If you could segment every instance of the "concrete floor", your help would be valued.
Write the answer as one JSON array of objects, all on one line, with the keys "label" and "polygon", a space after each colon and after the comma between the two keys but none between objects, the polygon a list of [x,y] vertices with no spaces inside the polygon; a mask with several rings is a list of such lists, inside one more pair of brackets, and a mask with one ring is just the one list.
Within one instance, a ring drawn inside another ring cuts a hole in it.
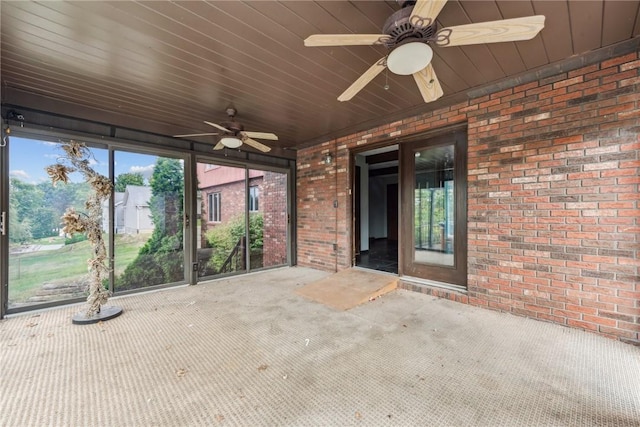
[{"label": "concrete floor", "polygon": [[400,289],[351,310],[341,312],[295,295],[295,289],[329,275],[323,272],[302,268],[286,268],[192,286],[112,299],[110,303],[122,306],[126,312],[116,319],[92,325],[72,325],[70,318],[80,307],[66,307],[0,320],[0,426],[63,425],[67,426],[298,425],[400,425],[494,425],[640,426],[640,348],[573,329],[476,308]]}]

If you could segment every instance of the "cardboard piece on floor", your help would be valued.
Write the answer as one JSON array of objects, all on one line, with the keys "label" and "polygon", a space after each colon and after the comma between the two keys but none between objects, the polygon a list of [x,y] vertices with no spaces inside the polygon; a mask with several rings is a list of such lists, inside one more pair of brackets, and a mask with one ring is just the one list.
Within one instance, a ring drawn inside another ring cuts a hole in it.
[{"label": "cardboard piece on floor", "polygon": [[298,289],[294,292],[304,297],[312,300],[340,310],[347,310],[393,290],[397,288],[398,278],[390,275],[350,268],[336,273]]}]

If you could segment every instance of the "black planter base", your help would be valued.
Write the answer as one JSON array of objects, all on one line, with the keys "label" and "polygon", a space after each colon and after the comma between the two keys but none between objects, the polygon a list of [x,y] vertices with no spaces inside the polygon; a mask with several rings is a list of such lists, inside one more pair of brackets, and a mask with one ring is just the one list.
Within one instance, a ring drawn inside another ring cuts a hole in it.
[{"label": "black planter base", "polygon": [[121,307],[113,306],[104,306],[100,308],[100,312],[95,314],[90,317],[87,317],[85,312],[78,313],[72,317],[72,324],[91,324],[112,319],[117,317],[122,314],[123,310]]}]

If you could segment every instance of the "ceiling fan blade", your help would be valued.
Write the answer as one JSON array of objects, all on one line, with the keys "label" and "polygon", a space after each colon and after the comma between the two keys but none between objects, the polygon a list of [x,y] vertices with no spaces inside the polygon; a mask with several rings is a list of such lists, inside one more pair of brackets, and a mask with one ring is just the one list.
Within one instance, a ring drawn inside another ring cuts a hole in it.
[{"label": "ceiling fan blade", "polygon": [[218,133],[198,133],[194,134],[189,134],[173,135],[173,137],[178,138],[196,137],[203,136],[207,136],[218,135]]},{"label": "ceiling fan blade", "polygon": [[422,70],[413,74],[415,80],[425,103],[428,103],[434,101],[443,95],[443,91],[431,64],[430,64]]},{"label": "ceiling fan blade", "polygon": [[383,44],[379,40],[388,36],[381,34],[316,34],[308,37],[304,40],[304,44],[306,47],[329,46],[367,45]]},{"label": "ceiling fan blade", "polygon": [[347,101],[351,99],[370,82],[381,72],[385,69],[384,61],[379,60],[375,63],[363,74],[348,88],[338,97],[338,100],[342,102]]},{"label": "ceiling fan blade", "polygon": [[246,131],[241,132],[247,136],[247,137],[260,139],[271,140],[278,140],[278,136],[273,133],[258,132]]},{"label": "ceiling fan blade", "polygon": [[545,16],[541,15],[470,24],[451,27],[441,29],[437,34],[436,44],[440,46],[456,46],[478,44],[502,42],[528,40],[536,36],[540,30],[544,27]]},{"label": "ceiling fan blade", "polygon": [[233,132],[224,127],[215,123],[207,121],[205,121],[203,122],[218,129],[228,133],[232,133]]},{"label": "ceiling fan blade", "polygon": [[226,147],[221,143],[223,142],[219,142],[214,146],[213,150],[220,150]]},{"label": "ceiling fan blade", "polygon": [[447,0],[418,0],[414,6],[411,15],[412,20],[419,18],[426,20],[427,18],[431,19],[431,23],[433,23],[440,12],[447,2]]},{"label": "ceiling fan blade", "polygon": [[272,149],[271,148],[257,141],[256,141],[249,137],[245,137],[242,142],[263,152],[268,152]]}]

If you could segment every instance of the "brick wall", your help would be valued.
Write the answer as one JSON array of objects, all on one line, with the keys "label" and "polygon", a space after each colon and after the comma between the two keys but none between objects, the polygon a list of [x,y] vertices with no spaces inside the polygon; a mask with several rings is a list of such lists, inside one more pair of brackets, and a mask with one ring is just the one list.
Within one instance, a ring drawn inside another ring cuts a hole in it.
[{"label": "brick wall", "polygon": [[[246,196],[245,180],[238,181],[215,186],[211,186],[201,189],[202,195],[201,231],[202,247],[209,247],[206,238],[206,232],[214,228],[219,224],[225,223],[245,213],[246,205]],[[208,195],[217,192],[221,193],[221,223],[207,221],[209,217],[208,208]],[[249,186],[260,186],[262,182],[262,177],[249,178]]]},{"label": "brick wall", "polygon": [[[351,212],[351,199],[347,197],[348,177],[348,152],[345,144],[332,141],[298,152],[297,160],[297,177],[296,181],[297,191],[297,254],[298,264],[326,270],[337,270],[350,267],[351,259],[351,236],[350,227],[347,223],[347,214]],[[325,164],[324,159],[329,152],[334,159],[331,164]]]},{"label": "brick wall", "polygon": [[[258,210],[263,214],[263,253],[262,266],[266,267],[287,264],[287,174],[261,170],[262,176],[249,178],[249,186],[258,186],[259,198]],[[208,247],[206,236],[207,231],[220,224],[245,214],[246,196],[245,182],[243,180],[216,186],[211,186],[202,189],[201,242],[202,247]],[[208,222],[208,194],[221,192],[221,211],[222,219],[221,223]]]},{"label": "brick wall", "polygon": [[263,232],[263,266],[265,267],[286,264],[287,258],[287,175],[283,173],[265,171],[263,181],[260,190],[260,211],[263,212],[264,225]]},{"label": "brick wall", "polygon": [[[351,204],[348,192],[349,149],[435,129],[454,123],[466,123],[468,131],[468,296],[450,296],[462,302],[592,331],[636,344],[640,343],[639,225],[640,141],[640,62],[637,52],[557,75],[344,137],[298,152],[298,264],[328,270],[348,268],[351,263]],[[337,159],[331,166],[321,162],[328,151]]]}]

